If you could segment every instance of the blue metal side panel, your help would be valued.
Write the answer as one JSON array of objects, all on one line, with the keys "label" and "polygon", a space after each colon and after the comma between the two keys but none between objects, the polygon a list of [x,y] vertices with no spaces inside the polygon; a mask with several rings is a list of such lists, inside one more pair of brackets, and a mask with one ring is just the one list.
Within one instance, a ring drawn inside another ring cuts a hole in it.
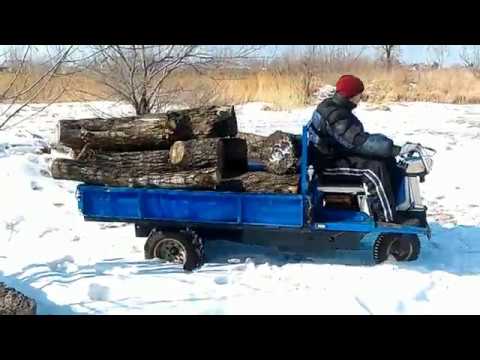
[{"label": "blue metal side panel", "polygon": [[210,222],[233,223],[238,223],[238,204],[236,198],[228,194],[222,197],[217,196],[217,193],[211,192],[201,192],[155,189],[144,190],[142,219],[154,220],[158,219],[172,221]]},{"label": "blue metal side panel", "polygon": [[317,230],[342,231],[349,232],[370,232],[375,230],[375,223],[367,221],[363,222],[348,222],[344,222],[322,223],[318,223],[314,224],[314,229]]},{"label": "blue metal side panel", "polygon": [[116,189],[112,189],[100,187],[82,187],[82,184],[78,190],[78,194],[81,198],[81,209],[84,214],[93,214],[98,217],[122,217],[136,219],[140,219],[141,217],[140,209],[139,192],[133,192],[119,191]]},{"label": "blue metal side panel", "polygon": [[375,233],[396,233],[407,234],[428,235],[430,229],[426,228],[407,226],[395,226],[391,227],[381,226],[377,226],[374,221],[356,222],[351,222],[345,221],[343,222],[321,223],[316,223],[311,226],[313,230],[341,231],[348,232]]},{"label": "blue metal side panel", "polygon": [[276,226],[299,227],[303,227],[303,201],[301,196],[297,195],[244,195],[241,197],[242,203],[241,211],[242,217],[242,223],[249,225],[265,225]]},{"label": "blue metal side panel", "polygon": [[336,210],[323,208],[321,212],[321,216],[318,217],[319,222],[329,223],[330,222],[362,223],[366,222],[370,223],[370,222],[374,223],[370,217],[366,213],[357,211],[349,210]]},{"label": "blue metal side panel", "polygon": [[[315,230],[342,231],[348,232],[381,233],[398,233],[407,234],[428,235],[430,230],[427,228],[411,226],[401,226],[397,225],[389,226],[385,226],[377,225],[373,220],[368,218],[362,221],[359,219],[352,219],[333,222],[321,222],[312,224],[312,229]],[[362,213],[357,213],[361,216]],[[364,215],[368,217],[365,213]]]},{"label": "blue metal side panel", "polygon": [[303,197],[299,195],[248,194],[223,192],[158,189],[126,188],[113,188],[89,185],[79,185],[77,190],[79,207],[84,216],[91,218],[122,219],[164,221],[179,221],[201,223],[232,224],[238,224],[289,227],[303,227]]},{"label": "blue metal side panel", "polygon": [[317,218],[317,222],[313,225],[314,229],[319,230],[343,231],[354,232],[369,232],[375,229],[375,222],[366,214],[362,212],[347,210],[339,210],[323,209],[322,207]]}]

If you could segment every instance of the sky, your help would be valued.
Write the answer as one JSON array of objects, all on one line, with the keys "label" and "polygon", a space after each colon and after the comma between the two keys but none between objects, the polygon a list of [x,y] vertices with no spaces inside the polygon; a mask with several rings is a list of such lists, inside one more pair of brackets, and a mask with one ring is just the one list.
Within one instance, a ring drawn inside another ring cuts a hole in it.
[{"label": "sky", "polygon": [[[419,63],[424,62],[427,54],[427,45],[402,45],[402,58],[404,62],[411,63]],[[462,45],[449,45],[448,48],[448,56],[446,60],[445,65],[452,65],[460,62],[460,54],[462,50]]]},{"label": "sky", "polygon": [[[401,61],[409,64],[416,63],[422,63],[426,62],[427,54],[428,54],[427,49],[429,45],[401,45]],[[452,65],[456,64],[461,63],[460,54],[464,45],[448,45],[448,55],[445,61],[445,65]],[[272,45],[265,49],[266,54],[280,53],[293,45],[280,45],[274,46]],[[369,49],[369,45],[352,45],[353,48],[357,48],[368,47],[366,53],[372,55],[373,50]],[[295,45],[301,47],[305,45]]]},{"label": "sky", "polygon": [[[427,49],[429,45],[401,45],[401,58],[402,62],[410,64],[415,63],[422,63],[426,62],[427,56]],[[448,56],[444,65],[448,66],[451,65],[461,63],[460,55],[463,45],[448,45]],[[262,54],[268,56],[274,54],[279,54],[293,46],[291,45],[269,45],[262,50]],[[373,55],[373,51],[369,45],[352,45],[353,48],[366,48],[366,54]],[[9,46],[0,45],[0,51],[7,48]],[[42,53],[42,46],[36,46],[40,53]],[[306,45],[293,45],[296,47],[300,48]]]}]

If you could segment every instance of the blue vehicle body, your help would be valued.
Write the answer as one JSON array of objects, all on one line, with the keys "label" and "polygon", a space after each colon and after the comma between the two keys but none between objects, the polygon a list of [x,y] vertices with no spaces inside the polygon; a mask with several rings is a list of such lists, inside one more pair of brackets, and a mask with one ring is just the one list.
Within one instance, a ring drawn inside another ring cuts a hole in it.
[{"label": "blue vehicle body", "polygon": [[[421,226],[402,226],[394,224],[378,224],[368,214],[356,211],[338,210],[331,210],[321,207],[319,200],[322,196],[315,184],[310,181],[308,174],[308,150],[309,143],[307,126],[303,127],[302,140],[302,152],[299,190],[299,194],[264,194],[148,188],[110,187],[82,184],[77,187],[78,206],[87,221],[108,221],[131,222],[137,224],[148,224],[159,227],[165,226],[247,230],[270,231],[287,234],[302,234],[312,239],[324,237],[331,239],[333,234],[357,234],[356,239],[361,239],[366,233],[392,233],[424,235],[430,236],[430,231],[426,222]],[[253,170],[261,168],[257,164],[252,166]]]}]

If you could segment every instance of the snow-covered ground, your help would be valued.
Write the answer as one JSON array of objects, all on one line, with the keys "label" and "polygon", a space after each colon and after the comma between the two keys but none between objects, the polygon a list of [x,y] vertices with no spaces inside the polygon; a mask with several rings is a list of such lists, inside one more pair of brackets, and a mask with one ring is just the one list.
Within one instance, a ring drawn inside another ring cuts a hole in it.
[{"label": "snow-covered ground", "polygon": [[[477,159],[480,154],[480,105],[463,106],[423,103],[391,105],[391,111],[370,111],[363,105],[356,111],[369,132],[382,132],[396,139],[397,143],[408,141],[420,142],[438,150],[433,171],[421,188],[430,211],[433,239],[424,244],[420,259],[413,263],[388,263],[372,267],[370,252],[338,253],[335,258],[306,259],[279,253],[276,249],[242,245],[224,241],[206,243],[208,262],[202,269],[189,274],[182,271],[181,267],[143,259],[143,240],[134,237],[133,225],[92,223],[84,222],[77,208],[74,182],[52,180],[47,174],[51,159],[63,153],[37,154],[44,141],[52,141],[57,119],[97,116],[99,111],[113,115],[125,115],[131,113],[127,106],[103,102],[78,104],[68,103],[54,105],[43,112],[31,117],[39,107],[32,107],[10,122],[13,127],[0,132],[0,280],[36,299],[40,314],[291,314],[462,314],[480,313],[480,208]],[[240,130],[267,135],[277,129],[298,133],[313,111],[313,107],[285,112],[262,111],[263,104],[253,103],[237,107]]]}]

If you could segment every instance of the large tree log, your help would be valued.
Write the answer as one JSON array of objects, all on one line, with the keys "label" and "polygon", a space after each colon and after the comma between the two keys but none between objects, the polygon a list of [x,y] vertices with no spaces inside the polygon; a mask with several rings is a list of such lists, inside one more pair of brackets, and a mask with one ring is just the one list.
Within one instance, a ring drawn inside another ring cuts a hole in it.
[{"label": "large tree log", "polygon": [[52,162],[51,169],[53,179],[71,180],[94,184],[114,186],[133,186],[160,187],[175,187],[182,188],[186,187],[199,188],[214,188],[217,183],[221,180],[216,167],[186,171],[175,171],[166,172],[160,168],[164,166],[159,164],[151,166],[142,163],[138,164],[128,162],[121,164],[111,161],[91,161],[64,159],[56,159]]},{"label": "large tree log", "polygon": [[261,151],[267,138],[268,137],[255,134],[241,132],[238,133],[238,137],[245,140],[247,144],[248,152],[248,158],[252,160],[262,160]]},{"label": "large tree log", "polygon": [[174,141],[183,134],[179,134],[183,124],[178,124],[173,120],[169,120],[166,114],[160,114],[141,117],[130,117],[105,119],[97,118],[74,120],[60,120],[57,125],[57,142],[71,148],[78,153],[87,143],[91,149],[128,151],[129,150],[168,149],[172,141]]},{"label": "large tree log", "polygon": [[238,176],[248,171],[247,146],[245,140],[236,138],[211,138],[209,139],[200,139],[185,141],[179,141],[174,143],[170,150],[170,163],[183,170],[194,169],[216,166],[222,178],[228,178]]},{"label": "large tree log", "polygon": [[298,163],[301,151],[301,137],[281,131],[277,131],[267,137],[260,136],[254,134],[240,133],[239,136],[247,141],[249,159],[255,160],[259,160],[265,164],[267,171],[277,175],[292,174],[297,173]]},{"label": "large tree log", "polygon": [[35,300],[29,298],[18,291],[12,288],[7,287],[4,283],[0,283],[0,315],[36,315],[37,307]]},{"label": "large tree log", "polygon": [[90,163],[95,163],[103,166],[107,169],[115,167],[133,176],[141,176],[146,175],[150,172],[160,173],[161,172],[173,172],[177,170],[175,166],[169,163],[169,151],[167,150],[144,151],[126,152],[100,152],[89,150],[83,154],[83,156],[77,160]]},{"label": "large tree log", "polygon": [[139,117],[132,117],[105,119],[98,118],[75,120],[60,120],[57,126],[57,142],[71,148],[77,153],[87,144],[92,149],[98,149],[116,151],[147,150],[155,150],[168,149],[176,141],[203,138],[237,136],[237,125],[234,107],[220,107],[212,106],[207,107],[168,112],[163,114],[151,114]]},{"label": "large tree log", "polygon": [[299,176],[295,174],[291,175],[277,175],[265,172],[249,172],[234,179],[222,181],[217,188],[217,190],[224,191],[246,192],[259,193],[275,193],[294,194],[298,192]]},{"label": "large tree log", "polygon": [[297,168],[298,156],[293,134],[286,133],[281,131],[276,131],[266,139],[263,149],[262,158],[265,162],[267,171],[278,175],[293,174],[297,172]]},{"label": "large tree log", "polygon": [[207,107],[202,107],[176,111],[170,111],[166,113],[169,119],[173,119],[177,122],[184,122],[190,125],[189,130],[191,133],[191,138],[207,138],[236,136],[238,132],[238,127],[234,106],[209,106]]}]

